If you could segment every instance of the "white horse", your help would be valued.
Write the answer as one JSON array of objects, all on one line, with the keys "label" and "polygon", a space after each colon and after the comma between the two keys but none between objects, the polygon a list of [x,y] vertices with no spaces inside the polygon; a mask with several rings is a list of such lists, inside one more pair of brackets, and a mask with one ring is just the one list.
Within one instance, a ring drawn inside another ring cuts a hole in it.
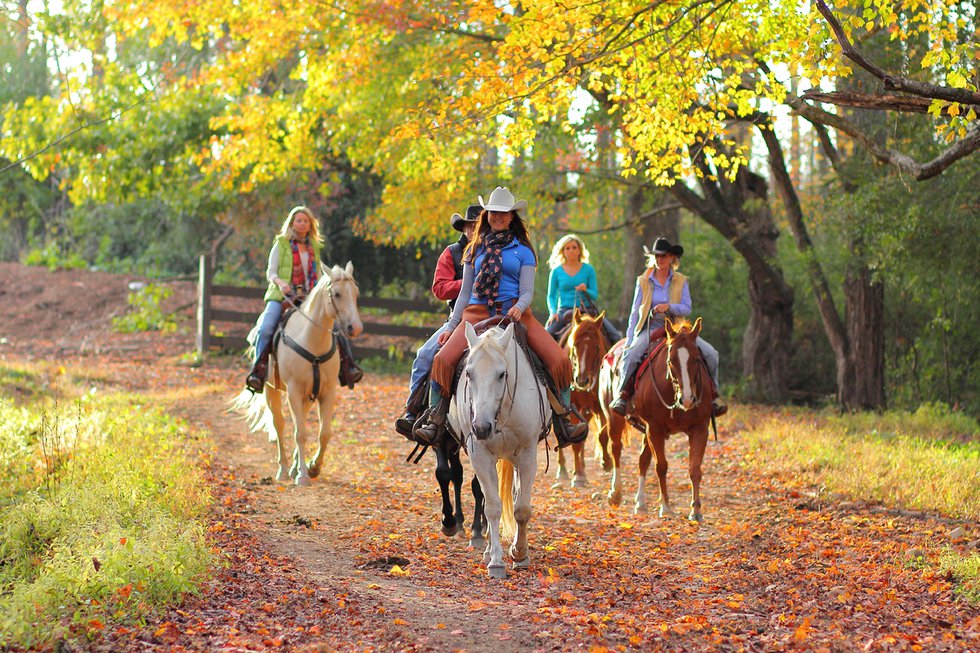
[{"label": "white horse", "polygon": [[[270,440],[278,445],[278,481],[294,479],[297,486],[309,486],[312,478],[318,476],[326,447],[332,437],[331,425],[337,391],[340,355],[333,332],[334,322],[338,321],[347,335],[352,337],[360,334],[363,328],[357,308],[358,288],[353,276],[352,264],[348,262],[345,269],[335,265],[321,277],[294,315],[288,321],[270,359],[268,379],[262,395],[252,393],[246,389],[233,401],[233,408],[243,411],[252,431],[268,430]],[[319,427],[318,446],[315,454],[308,465],[304,454],[308,436],[306,417],[314,400],[318,407]],[[285,392],[294,425],[294,458],[291,468],[287,468],[287,458],[283,437],[285,425],[282,396]]]},{"label": "white horse", "polygon": [[[513,323],[505,329],[496,326],[478,337],[471,323],[464,323],[470,352],[449,411],[450,427],[463,440],[485,496],[485,512],[490,538],[484,556],[490,578],[503,578],[507,575],[501,542],[501,529],[507,535],[516,531],[509,552],[516,568],[526,568],[529,564],[527,540],[527,524],[531,516],[531,492],[537,468],[537,452],[539,437],[548,427],[551,412],[544,387],[535,375],[525,354],[514,338]],[[515,470],[517,490],[514,498]]]}]

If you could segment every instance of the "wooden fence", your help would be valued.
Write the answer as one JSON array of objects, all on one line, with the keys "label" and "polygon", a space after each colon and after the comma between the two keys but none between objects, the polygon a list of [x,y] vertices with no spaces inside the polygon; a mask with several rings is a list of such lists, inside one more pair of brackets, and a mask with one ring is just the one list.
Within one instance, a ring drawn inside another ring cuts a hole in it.
[{"label": "wooden fence", "polygon": [[[246,335],[254,324],[263,307],[262,301],[266,288],[220,285],[213,284],[213,270],[210,256],[202,255],[200,259],[199,274],[196,347],[202,357],[213,347],[223,349],[242,350],[246,345]],[[410,326],[370,320],[362,316],[364,330],[361,337],[351,341],[355,356],[361,358],[372,356],[388,357],[393,349],[410,360],[414,357],[418,341],[426,339],[440,326],[441,320],[426,326]],[[432,313],[445,315],[447,308],[434,302],[396,299],[389,299],[361,296],[358,302],[359,308],[381,309],[391,316],[406,313]],[[250,302],[254,299],[254,310],[248,311],[231,310],[215,307],[216,297],[233,298]],[[225,335],[212,334],[213,323],[247,324],[241,331]],[[371,342],[371,347],[359,344],[366,341]]]}]

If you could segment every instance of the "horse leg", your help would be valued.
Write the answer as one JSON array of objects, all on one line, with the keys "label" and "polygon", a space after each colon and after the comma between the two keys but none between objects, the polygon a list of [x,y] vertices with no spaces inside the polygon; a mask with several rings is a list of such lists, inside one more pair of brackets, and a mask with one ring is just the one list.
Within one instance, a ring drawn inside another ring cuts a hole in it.
[{"label": "horse leg", "polygon": [[474,512],[471,527],[470,545],[475,549],[481,547],[486,548],[487,544],[485,533],[487,526],[487,522],[485,514],[485,496],[482,490],[478,477],[474,476],[471,483],[471,488],[474,500]]},{"label": "horse leg", "polygon": [[274,438],[277,446],[277,461],[278,469],[276,480],[281,481],[286,481],[290,479],[287,463],[287,456],[283,437],[285,426],[282,397],[280,391],[266,387],[265,394],[267,409],[271,412],[273,430],[269,433],[270,439]]},{"label": "horse leg", "polygon": [[623,481],[620,472],[620,462],[623,445],[622,439],[626,424],[625,419],[618,415],[614,414],[608,418],[608,425],[610,437],[609,447],[611,456],[612,464],[611,486],[608,495],[609,506],[619,506],[622,501]]},{"label": "horse leg", "polygon": [[506,568],[503,562],[503,551],[500,539],[500,522],[502,514],[502,504],[499,492],[495,457],[487,451],[482,443],[477,443],[472,448],[470,455],[471,461],[485,495],[485,516],[488,522],[489,544],[483,560],[487,563],[488,575],[492,578],[506,578]]},{"label": "horse leg", "polygon": [[304,449],[308,436],[305,418],[309,408],[307,400],[298,391],[287,390],[287,399],[294,423],[294,439],[295,443],[294,458],[292,469],[295,473],[295,485],[300,486],[309,486],[311,482],[309,473],[304,455]]},{"label": "horse leg", "polygon": [[461,497],[463,480],[463,469],[460,457],[460,450],[458,446],[453,445],[448,453],[448,457],[450,470],[450,480],[453,486],[455,505],[455,511],[453,515],[456,530],[459,534],[463,532],[465,520],[462,507],[462,501]]},{"label": "horse leg", "polygon": [[649,438],[645,435],[638,462],[638,482],[637,491],[635,496],[634,511],[635,514],[644,514],[648,512],[648,507],[646,495],[646,480],[650,462],[653,456],[653,452],[650,445]]},{"label": "horse leg", "polygon": [[[554,487],[556,487],[565,481],[570,479],[564,453],[564,448],[558,448],[558,461],[556,478],[557,482]],[[572,446],[578,446],[577,444]]]},{"label": "horse leg", "polygon": [[667,485],[667,480],[668,462],[665,451],[665,446],[666,434],[662,433],[648,433],[647,439],[651,441],[655,452],[657,461],[656,468],[660,489],[660,506],[659,517],[666,517],[671,516],[674,514],[670,504]]},{"label": "horse leg", "polygon": [[534,447],[530,447],[521,454],[516,467],[517,471],[517,491],[514,497],[514,515],[517,526],[517,530],[509,552],[514,564],[515,569],[527,568],[530,563],[528,552],[527,527],[532,514],[531,503],[532,488],[536,472],[536,451]]},{"label": "horse leg", "polygon": [[600,412],[597,414],[598,422],[598,426],[596,444],[595,458],[601,460],[602,468],[604,472],[610,472],[613,468],[613,463],[610,452],[610,445],[609,422],[604,413]]},{"label": "horse leg", "polygon": [[446,450],[446,438],[435,448],[437,463],[435,471],[435,476],[439,485],[442,499],[442,533],[449,538],[457,533],[457,527],[449,492],[449,486],[451,478],[451,472]]},{"label": "horse leg", "polygon": [[572,452],[574,460],[574,467],[575,471],[573,476],[571,486],[577,488],[583,488],[588,486],[588,481],[585,469],[585,442],[577,443],[572,446]]},{"label": "horse leg", "polygon": [[692,521],[700,522],[704,519],[701,512],[700,489],[700,484],[702,476],[701,468],[708,438],[707,424],[702,428],[695,429],[689,435],[689,473],[692,484],[692,493],[691,510],[688,519]]},{"label": "horse leg", "polygon": [[335,408],[337,389],[337,384],[329,384],[326,392],[322,394],[318,404],[319,426],[317,450],[309,466],[309,474],[311,478],[316,478],[320,474],[323,458],[328,445],[332,437],[332,421]]}]

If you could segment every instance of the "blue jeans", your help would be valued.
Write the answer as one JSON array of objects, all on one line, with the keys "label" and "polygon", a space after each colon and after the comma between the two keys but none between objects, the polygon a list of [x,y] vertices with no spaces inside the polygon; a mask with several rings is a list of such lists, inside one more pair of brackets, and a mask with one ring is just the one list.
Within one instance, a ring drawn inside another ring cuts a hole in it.
[{"label": "blue jeans", "polygon": [[446,329],[449,323],[446,323],[430,336],[428,340],[418,349],[417,354],[412,366],[410,381],[410,388],[409,397],[413,394],[423,382],[424,379],[428,376],[432,366],[434,358],[439,349],[438,338]]},{"label": "blue jeans", "polygon": [[277,301],[268,301],[264,310],[258,319],[259,329],[256,344],[255,356],[253,363],[257,362],[259,357],[269,344],[272,338],[283,313],[281,302]]}]

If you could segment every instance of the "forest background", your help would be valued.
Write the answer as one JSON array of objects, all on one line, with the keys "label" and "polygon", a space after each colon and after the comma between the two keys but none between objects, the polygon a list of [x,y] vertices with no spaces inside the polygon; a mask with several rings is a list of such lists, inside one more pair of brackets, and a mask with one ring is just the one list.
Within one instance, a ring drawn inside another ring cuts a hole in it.
[{"label": "forest background", "polygon": [[84,266],[165,277],[195,274],[200,253],[216,254],[219,280],[259,285],[272,235],[292,205],[308,204],[321,219],[329,264],[352,260],[363,293],[424,298],[438,252],[453,239],[448,217],[503,184],[525,199],[540,261],[535,308],[544,314],[548,253],[556,238],[571,231],[584,237],[599,275],[600,305],[617,320],[625,319],[645,245],[661,234],[685,246],[683,265],[706,336],[721,351],[724,390],[750,401],[835,403],[845,409],[915,408],[924,404],[980,416],[978,241],[980,165],[978,16],[974,2],[865,0],[845,2],[724,1],[582,2],[396,2],[284,3],[268,0],[148,3],[123,0],[6,1],[0,31],[0,258],[56,267]]}]

